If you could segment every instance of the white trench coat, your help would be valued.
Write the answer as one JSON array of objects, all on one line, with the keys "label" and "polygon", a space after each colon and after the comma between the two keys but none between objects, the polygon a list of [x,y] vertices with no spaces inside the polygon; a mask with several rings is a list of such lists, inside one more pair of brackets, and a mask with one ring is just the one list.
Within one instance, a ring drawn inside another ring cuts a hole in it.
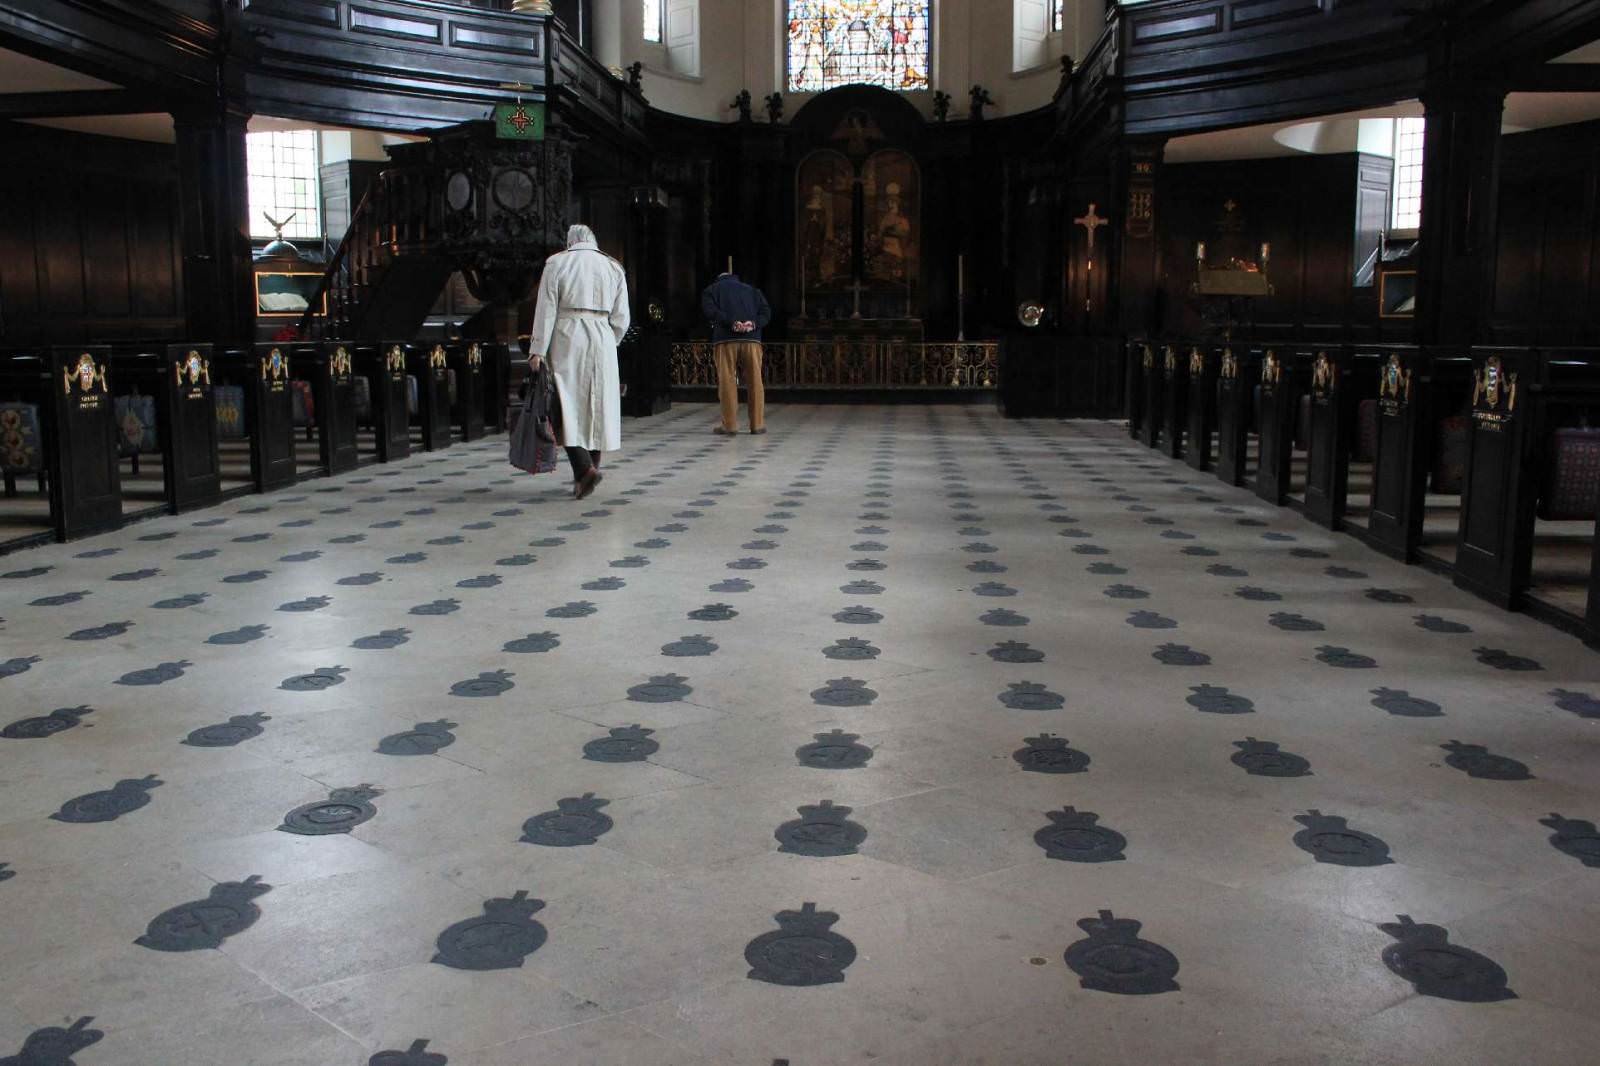
[{"label": "white trench coat", "polygon": [[560,402],[562,445],[609,453],[621,447],[620,394],[617,347],[631,323],[625,271],[617,261],[600,252],[594,241],[579,240],[547,260],[540,284],[531,332],[530,351],[549,360]]}]

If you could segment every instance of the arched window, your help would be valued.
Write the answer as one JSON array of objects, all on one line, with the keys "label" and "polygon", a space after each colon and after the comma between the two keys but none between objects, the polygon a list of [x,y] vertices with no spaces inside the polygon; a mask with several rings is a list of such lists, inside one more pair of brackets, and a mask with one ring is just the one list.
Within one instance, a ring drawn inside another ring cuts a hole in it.
[{"label": "arched window", "polygon": [[848,84],[870,84],[893,90],[912,91],[929,89],[931,0],[788,0],[788,90],[792,92],[818,92]]}]

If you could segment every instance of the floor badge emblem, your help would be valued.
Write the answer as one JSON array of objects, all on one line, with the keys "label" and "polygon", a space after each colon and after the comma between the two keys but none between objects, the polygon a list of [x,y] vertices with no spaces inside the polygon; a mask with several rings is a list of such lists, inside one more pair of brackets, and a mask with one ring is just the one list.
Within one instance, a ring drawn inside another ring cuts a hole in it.
[{"label": "floor badge emblem", "polygon": [[1383,923],[1380,928],[1398,941],[1382,950],[1382,960],[1391,971],[1412,984],[1418,994],[1467,1003],[1493,1002],[1517,998],[1508,987],[1508,976],[1502,967],[1480,953],[1448,943],[1448,931],[1440,926],[1416,923],[1409,915],[1398,915],[1396,923]]},{"label": "floor badge emblem", "polygon": [[1347,827],[1346,819],[1338,816],[1325,815],[1319,810],[1310,810],[1305,814],[1296,816],[1294,820],[1306,827],[1293,836],[1293,843],[1313,856],[1318,862],[1355,867],[1368,867],[1391,864],[1389,846],[1377,837]]},{"label": "floor badge emblem", "polygon": [[150,802],[150,791],[163,783],[154,773],[140,779],[122,779],[110,789],[88,793],[69,800],[55,813],[49,816],[53,820],[70,823],[91,823],[113,821],[125,814],[145,806]]},{"label": "floor badge emblem", "polygon": [[380,754],[396,756],[412,756],[431,755],[455,742],[456,738],[452,731],[458,724],[445,719],[429,722],[420,722],[411,730],[395,733],[382,738],[375,750]]},{"label": "floor badge emblem", "polygon": [[231,716],[227,722],[205,726],[191,731],[181,743],[189,746],[212,748],[233,746],[262,734],[264,730],[261,723],[270,720],[270,716],[264,713],[257,713]]},{"label": "floor badge emblem", "polygon": [[1312,775],[1309,761],[1300,755],[1282,751],[1278,743],[1248,737],[1244,740],[1234,742],[1234,746],[1240,749],[1230,760],[1251,775],[1273,777],[1303,777]]},{"label": "floor badge emblem", "polygon": [[589,741],[583,746],[584,758],[593,761],[607,763],[642,762],[661,748],[659,742],[649,739],[654,730],[635,725],[609,729],[609,736]]},{"label": "floor badge emblem", "polygon": [[564,847],[596,844],[598,838],[613,828],[613,820],[600,812],[600,808],[609,804],[609,800],[598,798],[592,793],[586,793],[582,796],[562,798],[557,801],[557,809],[539,813],[524,822],[521,842],[554,847]]},{"label": "floor badge emblem", "polygon": [[297,692],[315,692],[336,686],[344,682],[348,668],[341,666],[318,668],[311,673],[292,676],[282,681],[279,686],[281,690]]},{"label": "floor badge emblem", "polygon": [[1546,818],[1540,820],[1541,824],[1556,831],[1548,840],[1553,847],[1592,868],[1600,868],[1600,832],[1592,821],[1568,819],[1557,813],[1553,813]]},{"label": "floor badge emblem", "polygon": [[1097,824],[1100,815],[1066,806],[1060,811],[1047,812],[1051,823],[1035,832],[1034,840],[1045,852],[1047,857],[1070,862],[1093,863],[1124,860],[1127,841],[1122,834]]},{"label": "floor badge emblem", "polygon": [[1090,764],[1090,756],[1083,752],[1069,747],[1067,739],[1043,732],[1040,736],[1024,738],[1027,746],[1013,753],[1013,759],[1026,771],[1056,774],[1085,772]]},{"label": "floor badge emblem", "polygon": [[481,672],[476,678],[466,679],[455,682],[450,689],[450,694],[457,697],[470,698],[496,697],[515,687],[511,679],[513,673],[503,670]]},{"label": "floor badge emblem", "polygon": [[453,924],[441,933],[436,940],[437,951],[431,961],[456,969],[480,971],[521,967],[525,958],[544,944],[548,936],[546,928],[531,916],[544,908],[544,901],[531,898],[525,890],[519,890],[513,897],[486,900],[483,905],[484,914]]},{"label": "floor badge emblem", "polygon": [[179,952],[219,948],[227,938],[246,930],[260,918],[261,911],[252,900],[272,890],[272,886],[262,883],[260,875],[253,875],[242,882],[225,882],[214,885],[206,899],[190,901],[168,909],[150,921],[146,933],[133,941],[137,945],[158,951]]},{"label": "floor badge emblem", "polygon": [[1115,918],[1112,911],[1102,909],[1097,917],[1082,919],[1076,924],[1088,934],[1088,938],[1074,943],[1066,950],[1064,958],[1067,965],[1080,979],[1081,986],[1086,989],[1126,995],[1156,994],[1179,990],[1175,977],[1180,967],[1177,958],[1166,948],[1138,937],[1142,924],[1136,920]]},{"label": "floor badge emblem", "polygon": [[822,800],[819,804],[802,806],[797,809],[801,818],[782,823],[774,833],[782,852],[815,857],[834,857],[855,854],[867,835],[867,830],[861,824],[847,820],[852,808],[845,806],[835,806],[830,800]]},{"label": "floor badge emblem", "polygon": [[1446,764],[1474,778],[1507,781],[1529,780],[1533,776],[1525,764],[1509,757],[1491,753],[1485,746],[1465,743],[1456,740],[1452,740],[1440,747],[1451,753],[1445,760]]},{"label": "floor badge emblem", "polygon": [[355,787],[331,790],[327,799],[302,805],[290,811],[278,829],[285,832],[311,836],[345,833],[376,816],[378,810],[370,801],[383,791],[365,783]]},{"label": "floor badge emblem", "polygon": [[801,765],[822,769],[851,769],[863,767],[873,756],[872,749],[858,743],[859,736],[836,728],[829,732],[814,734],[814,742],[797,748],[796,757]]},{"label": "floor badge emblem", "polygon": [[830,929],[840,919],[837,913],[816,910],[816,903],[806,902],[799,911],[785,910],[775,916],[780,929],[757,936],[745,948],[745,958],[750,965],[749,978],[783,986],[801,987],[843,982],[847,969],[856,958],[856,948],[849,940]]},{"label": "floor badge emblem", "polygon": [[63,708],[55,710],[46,715],[24,718],[11,723],[0,730],[0,737],[7,739],[44,739],[78,726],[85,715],[93,713],[93,709],[84,704],[74,708]]}]

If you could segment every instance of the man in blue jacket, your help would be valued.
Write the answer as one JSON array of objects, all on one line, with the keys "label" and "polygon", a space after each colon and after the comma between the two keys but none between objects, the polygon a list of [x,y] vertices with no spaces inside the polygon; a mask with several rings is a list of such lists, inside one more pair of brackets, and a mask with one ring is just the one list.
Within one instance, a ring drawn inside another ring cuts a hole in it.
[{"label": "man in blue jacket", "polygon": [[762,331],[771,319],[770,305],[760,290],[743,282],[730,272],[719,276],[703,293],[702,309],[712,327],[714,360],[717,367],[721,422],[713,431],[721,435],[735,435],[738,427],[738,396],[737,367],[743,366],[747,388],[750,432],[764,435],[764,387],[762,379]]}]

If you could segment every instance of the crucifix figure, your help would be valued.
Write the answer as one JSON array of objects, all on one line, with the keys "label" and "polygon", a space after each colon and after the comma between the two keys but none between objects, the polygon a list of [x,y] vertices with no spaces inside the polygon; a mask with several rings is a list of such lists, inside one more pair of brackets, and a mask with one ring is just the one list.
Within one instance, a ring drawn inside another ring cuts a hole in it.
[{"label": "crucifix figure", "polygon": [[1097,229],[1103,226],[1109,225],[1109,220],[1099,216],[1097,212],[1097,203],[1091,202],[1084,216],[1074,219],[1074,224],[1082,226],[1086,229],[1088,237],[1088,248],[1091,258],[1095,247]]},{"label": "crucifix figure", "polygon": [[1090,281],[1086,286],[1085,313],[1093,311],[1092,294],[1092,274],[1094,266],[1094,252],[1096,240],[1096,232],[1098,228],[1109,225],[1109,220],[1098,215],[1096,202],[1091,202],[1084,216],[1074,219],[1074,224],[1083,226],[1087,233],[1087,270],[1090,276]]}]

